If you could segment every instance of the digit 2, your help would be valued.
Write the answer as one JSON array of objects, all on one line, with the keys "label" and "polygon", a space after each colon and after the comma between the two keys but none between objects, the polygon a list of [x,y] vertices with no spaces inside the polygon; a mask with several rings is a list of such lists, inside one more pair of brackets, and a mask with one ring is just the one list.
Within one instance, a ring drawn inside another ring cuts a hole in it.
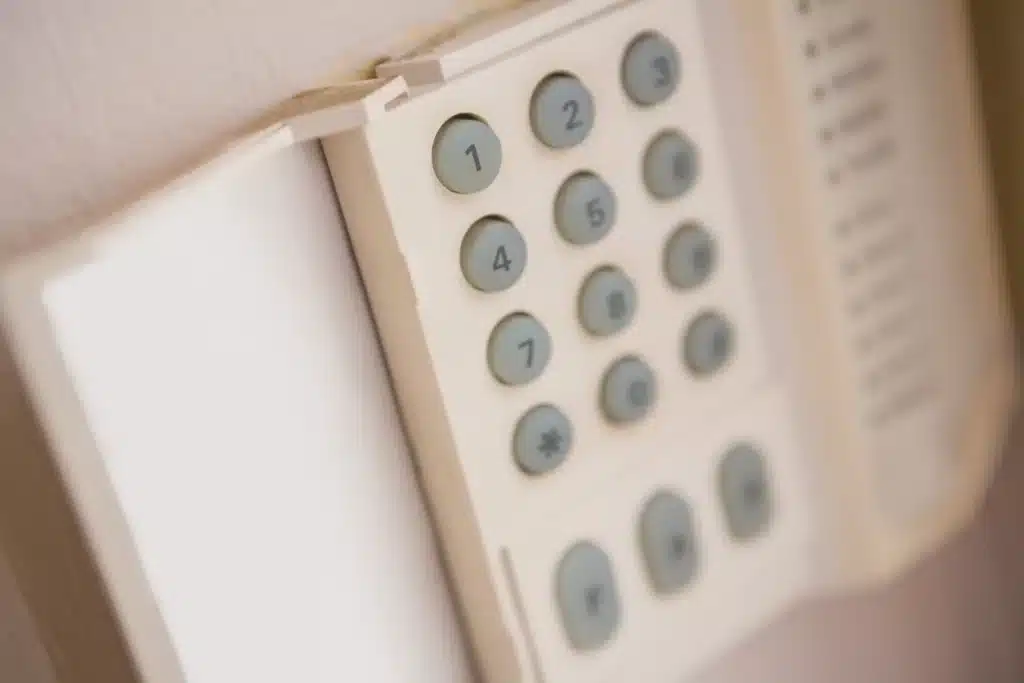
[{"label": "digit 2", "polygon": [[574,130],[584,125],[583,121],[579,120],[579,111],[580,107],[578,101],[574,99],[572,100],[568,100],[563,104],[562,111],[568,113],[569,117],[565,126],[566,130]]}]

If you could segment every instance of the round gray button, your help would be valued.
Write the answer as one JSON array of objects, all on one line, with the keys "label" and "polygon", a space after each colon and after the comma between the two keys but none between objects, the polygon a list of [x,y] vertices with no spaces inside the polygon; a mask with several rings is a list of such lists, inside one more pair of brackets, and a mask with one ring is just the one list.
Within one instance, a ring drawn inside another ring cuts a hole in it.
[{"label": "round gray button", "polygon": [[749,443],[741,443],[731,448],[724,456],[719,466],[719,489],[728,528],[732,537],[738,540],[747,540],[762,533],[769,527],[773,514],[773,498],[766,464],[760,452]]},{"label": "round gray button", "polygon": [[605,236],[614,224],[617,213],[617,205],[615,197],[607,183],[595,174],[586,171],[570,176],[558,189],[558,194],[555,198],[555,225],[565,241],[575,245],[584,245],[593,244]]},{"label": "round gray button", "polygon": [[572,446],[573,432],[571,423],[559,409],[550,405],[541,405],[533,408],[521,417],[515,429],[513,440],[513,452],[516,462],[522,470],[531,475],[540,475],[553,470],[564,462]]},{"label": "round gray button", "polygon": [[508,316],[499,322],[491,334],[488,345],[488,360],[491,371],[500,382],[510,385],[521,385],[533,380],[542,373],[550,359],[552,348],[550,337],[543,325],[533,316],[523,313],[517,313]]},{"label": "round gray button", "polygon": [[487,124],[478,118],[466,115],[460,115],[450,119],[441,127],[434,140],[432,156],[435,173],[441,183],[452,192],[466,194],[478,192],[488,187],[497,177],[502,161],[502,152],[499,138]]},{"label": "round gray button", "polygon": [[638,420],[646,415],[657,399],[657,389],[655,377],[648,365],[637,357],[625,357],[615,362],[606,373],[603,380],[601,401],[605,416],[613,422],[624,423]]},{"label": "round gray button", "polygon": [[725,317],[718,312],[710,311],[698,315],[689,326],[684,336],[683,351],[685,363],[692,373],[699,377],[707,376],[721,369],[732,356],[735,344],[733,327]]},{"label": "round gray button", "polygon": [[606,235],[614,225],[617,214],[617,204],[615,196],[608,184],[595,174],[588,172],[580,172],[567,179],[558,191],[555,202],[555,224],[562,237],[572,244],[583,245],[596,242]]},{"label": "round gray button", "polygon": [[632,281],[619,269],[612,267],[605,267],[597,270],[588,277],[582,286],[579,297],[579,314],[582,325],[590,333],[596,336],[608,336],[626,327],[633,319],[637,303],[636,291]]},{"label": "round gray button", "polygon": [[696,576],[699,560],[697,539],[690,507],[683,499],[672,493],[665,491],[656,494],[648,501],[642,513],[640,523],[640,539],[650,578],[656,592],[660,594],[674,593],[682,589]]},{"label": "round gray button", "polygon": [[522,274],[526,264],[527,252],[526,244],[522,236],[512,223],[502,217],[488,216],[474,223],[463,239],[461,250],[461,264],[464,275],[469,283],[477,289],[486,292],[493,292],[506,289],[514,284]]},{"label": "round gray button", "polygon": [[713,239],[706,229],[696,223],[688,223],[677,229],[670,238],[666,246],[664,267],[666,276],[671,284],[680,289],[689,289],[699,286],[707,280],[715,268],[717,257],[717,249]]},{"label": "round gray button", "polygon": [[672,95],[676,88],[680,79],[680,58],[675,46],[662,35],[652,32],[642,34],[635,39],[627,49],[622,63],[622,84],[629,98],[635,103],[642,106],[651,106],[662,102]]},{"label": "round gray button", "polygon": [[567,74],[555,74],[545,78],[534,91],[530,106],[531,125],[535,134],[542,143],[552,148],[567,148],[578,144],[586,138],[592,128],[594,120],[594,106],[592,96],[579,79]]},{"label": "round gray button", "polygon": [[620,601],[609,557],[596,545],[588,541],[583,541],[573,545],[563,556],[556,571],[555,584],[556,598],[568,640],[575,649],[582,651],[594,650],[608,643],[617,631],[621,618]]},{"label": "round gray button", "polygon": [[645,185],[650,193],[657,199],[666,200],[677,198],[681,196],[695,185],[699,171],[699,156],[696,146],[690,139],[675,131],[661,132],[648,146],[643,161],[643,173]]}]

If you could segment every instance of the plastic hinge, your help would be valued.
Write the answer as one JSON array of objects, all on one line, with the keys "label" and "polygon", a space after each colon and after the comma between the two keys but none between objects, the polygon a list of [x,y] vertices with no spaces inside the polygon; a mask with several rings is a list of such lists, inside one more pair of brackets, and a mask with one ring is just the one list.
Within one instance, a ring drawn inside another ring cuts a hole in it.
[{"label": "plastic hinge", "polygon": [[290,132],[295,144],[361,127],[386,111],[409,94],[409,87],[404,77],[398,75],[393,77],[372,79],[310,92],[297,99],[293,110],[284,121],[284,125]]},{"label": "plastic hinge", "polygon": [[640,0],[536,0],[520,7],[490,18],[457,34],[454,38],[421,54],[402,59],[386,61],[377,66],[376,75],[383,78],[402,76],[413,87],[444,83],[517,50],[540,41],[569,27],[614,9],[635,3]]}]

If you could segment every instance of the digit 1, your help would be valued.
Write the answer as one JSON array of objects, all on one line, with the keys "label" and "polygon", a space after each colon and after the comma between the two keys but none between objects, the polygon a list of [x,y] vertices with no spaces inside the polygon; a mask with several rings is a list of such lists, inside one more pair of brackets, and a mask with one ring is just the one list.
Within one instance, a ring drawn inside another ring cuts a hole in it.
[{"label": "digit 1", "polygon": [[526,353],[527,357],[526,364],[528,368],[532,367],[534,359],[534,341],[532,337],[523,341],[518,344],[518,348],[522,349],[526,349]]},{"label": "digit 1", "polygon": [[477,148],[475,144],[471,144],[465,149],[465,154],[471,157],[473,161],[476,171],[479,172],[482,170],[482,167]]}]

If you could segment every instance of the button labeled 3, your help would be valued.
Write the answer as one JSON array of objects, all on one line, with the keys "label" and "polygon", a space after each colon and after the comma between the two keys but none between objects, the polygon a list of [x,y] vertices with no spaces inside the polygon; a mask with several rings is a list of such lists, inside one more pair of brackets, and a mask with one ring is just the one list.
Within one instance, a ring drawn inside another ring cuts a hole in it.
[{"label": "button labeled 3", "polygon": [[680,78],[680,57],[674,46],[662,35],[652,32],[643,34],[635,39],[629,46],[623,59],[621,76],[623,87],[631,100],[639,106],[653,106],[666,100],[675,90]]},{"label": "button labeled 3", "polygon": [[601,337],[610,335],[627,327],[632,320],[636,309],[636,291],[632,282],[621,270],[611,267],[603,267],[592,273],[583,284],[579,298],[579,313],[582,325],[590,334]]}]

